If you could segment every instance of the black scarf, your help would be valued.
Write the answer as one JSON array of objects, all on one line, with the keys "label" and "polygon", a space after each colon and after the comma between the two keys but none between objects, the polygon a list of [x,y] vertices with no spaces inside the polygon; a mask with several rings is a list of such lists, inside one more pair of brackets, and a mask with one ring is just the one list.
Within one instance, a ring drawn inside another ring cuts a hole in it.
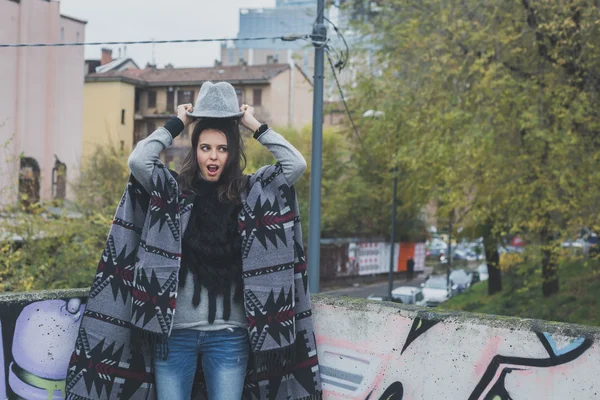
[{"label": "black scarf", "polygon": [[179,284],[182,288],[186,283],[189,271],[192,275],[194,284],[193,306],[197,307],[200,303],[201,289],[203,285],[208,292],[209,304],[209,323],[213,323],[216,316],[216,299],[218,295],[223,295],[223,320],[229,320],[231,310],[231,291],[234,284],[236,289],[234,301],[238,302],[242,300],[243,289],[241,247],[241,239],[238,229],[238,215],[241,209],[241,205],[219,201],[218,190],[219,183],[201,180],[194,189],[195,195],[194,204],[188,225],[183,237],[181,267],[179,273]]}]

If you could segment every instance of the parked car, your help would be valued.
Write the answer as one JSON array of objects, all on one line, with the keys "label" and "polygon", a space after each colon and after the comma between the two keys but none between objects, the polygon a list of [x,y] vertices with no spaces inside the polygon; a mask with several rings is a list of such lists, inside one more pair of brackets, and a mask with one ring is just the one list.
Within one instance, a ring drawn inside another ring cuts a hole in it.
[{"label": "parked car", "polygon": [[458,293],[461,293],[471,286],[472,278],[472,273],[468,272],[463,269],[452,270],[449,277],[451,283],[457,287],[453,289]]},{"label": "parked car", "polygon": [[431,248],[426,252],[426,257],[429,259],[435,259],[439,261],[443,258],[445,253],[445,249],[437,248]]},{"label": "parked car", "polygon": [[392,297],[391,300],[388,296],[375,294],[370,294],[367,298],[368,300],[381,301],[391,301],[397,303],[403,303],[401,299]]},{"label": "parked car", "polygon": [[488,269],[487,264],[483,263],[477,267],[477,272],[479,273],[479,277],[480,281],[485,281],[489,279]]},{"label": "parked car", "polygon": [[406,286],[402,286],[397,288],[392,291],[392,297],[395,299],[399,299],[403,304],[407,304],[421,306],[427,305],[424,297],[423,292],[420,288]]},{"label": "parked car", "polygon": [[441,303],[448,300],[452,295],[452,286],[447,283],[447,278],[444,276],[431,276],[426,282],[421,285],[426,304],[426,305],[431,307],[436,306]]},{"label": "parked car", "polygon": [[574,240],[569,240],[565,241],[560,245],[564,248],[581,248],[583,249],[586,245],[586,241],[583,239],[578,239]]},{"label": "parked car", "polygon": [[584,247],[586,256],[592,257],[597,256],[600,252],[600,237],[598,236],[594,233],[592,233],[587,237],[586,242],[586,246]]},{"label": "parked car", "polygon": [[480,282],[480,276],[478,271],[472,271],[471,274],[472,275],[471,284],[472,285],[476,283]]},{"label": "parked car", "polygon": [[600,237],[596,233],[592,231],[587,228],[582,228],[579,233],[579,238],[572,240],[566,240],[561,244],[563,248],[581,249],[586,257],[593,257],[599,253],[600,253]]},{"label": "parked car", "polygon": [[466,250],[459,248],[457,248],[452,250],[452,259],[455,260],[466,260],[467,258],[467,254]]},{"label": "parked car", "polygon": [[500,254],[509,253],[523,253],[524,249],[524,247],[520,247],[508,245],[506,246],[500,246],[498,247],[498,251]]}]

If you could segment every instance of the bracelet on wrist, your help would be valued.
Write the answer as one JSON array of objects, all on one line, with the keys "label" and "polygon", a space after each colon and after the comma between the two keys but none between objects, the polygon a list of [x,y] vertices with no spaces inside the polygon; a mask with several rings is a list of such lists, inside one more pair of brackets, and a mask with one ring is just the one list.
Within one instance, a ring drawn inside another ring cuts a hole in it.
[{"label": "bracelet on wrist", "polygon": [[267,128],[269,128],[267,124],[262,124],[254,133],[253,137],[257,140],[260,136],[261,135],[269,129]]}]

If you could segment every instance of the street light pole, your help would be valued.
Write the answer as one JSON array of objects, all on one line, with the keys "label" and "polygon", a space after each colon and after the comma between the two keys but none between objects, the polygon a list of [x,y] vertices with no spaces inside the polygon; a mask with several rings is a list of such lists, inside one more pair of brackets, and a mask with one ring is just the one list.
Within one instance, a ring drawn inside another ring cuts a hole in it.
[{"label": "street light pole", "polygon": [[452,222],[453,214],[451,214],[450,220],[448,228],[449,228],[448,239],[448,244],[447,249],[448,253],[447,262],[447,286],[450,286],[450,275],[452,267],[452,234],[453,226]]},{"label": "street light pole", "polygon": [[308,269],[309,287],[311,293],[318,293],[320,289],[320,247],[321,189],[322,161],[322,140],[323,106],[324,56],[324,49],[327,37],[327,30],[324,24],[325,0],[317,0],[317,18],[313,29],[312,38],[315,49],[314,80],[313,91],[314,89],[313,106],[312,137],[311,172],[310,185],[308,259]]},{"label": "street light pole", "polygon": [[392,222],[390,244],[391,248],[390,253],[390,262],[388,278],[388,296],[390,301],[392,300],[393,282],[393,275],[395,262],[394,249],[395,238],[396,216],[396,208],[397,186],[397,164],[394,168],[393,190],[392,207]]}]

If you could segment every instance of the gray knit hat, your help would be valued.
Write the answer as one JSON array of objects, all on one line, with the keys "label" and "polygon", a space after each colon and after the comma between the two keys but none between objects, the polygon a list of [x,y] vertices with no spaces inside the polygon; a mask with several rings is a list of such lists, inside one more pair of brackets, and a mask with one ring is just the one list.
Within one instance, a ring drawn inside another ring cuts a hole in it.
[{"label": "gray knit hat", "polygon": [[202,86],[199,93],[194,107],[192,112],[187,112],[189,116],[197,118],[203,117],[210,118],[225,118],[240,117],[245,113],[239,109],[236,92],[232,85],[226,82],[219,82],[215,84],[206,81]]}]

